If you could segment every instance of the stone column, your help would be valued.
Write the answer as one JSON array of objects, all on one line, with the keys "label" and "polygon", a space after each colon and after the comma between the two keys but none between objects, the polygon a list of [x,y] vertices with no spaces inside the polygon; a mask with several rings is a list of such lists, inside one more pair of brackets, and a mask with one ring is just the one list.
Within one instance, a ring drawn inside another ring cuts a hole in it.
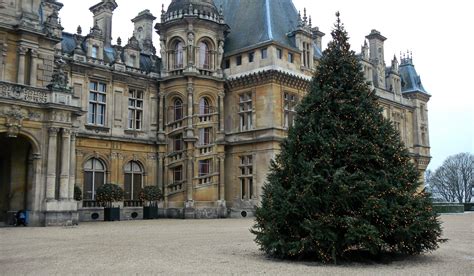
[{"label": "stone column", "polygon": [[225,155],[220,155],[219,158],[219,199],[220,201],[224,201],[225,199],[225,184],[224,186],[225,178]]},{"label": "stone column", "polygon": [[25,82],[25,56],[28,49],[25,47],[24,46],[20,46],[18,49],[18,57],[19,59],[17,77],[17,83],[20,84],[24,84]]},{"label": "stone column", "polygon": [[69,187],[68,196],[69,200],[73,200],[74,198],[75,177],[76,165],[76,137],[77,133],[73,132],[71,132],[71,137],[70,156],[70,160],[69,181]]},{"label": "stone column", "polygon": [[165,102],[165,93],[159,93],[159,95],[160,101],[159,99],[158,122],[159,127],[158,130],[158,141],[160,142],[164,142],[165,140],[165,134],[164,130],[166,111],[164,110]]},{"label": "stone column", "polygon": [[221,92],[218,94],[219,100],[218,106],[219,110],[219,131],[220,133],[224,133],[224,101],[225,93],[223,92]]},{"label": "stone column", "polygon": [[48,129],[49,135],[47,163],[47,167],[46,190],[46,197],[47,201],[55,200],[56,173],[56,165],[57,143],[57,136],[59,129],[52,127]]},{"label": "stone column", "polygon": [[32,50],[31,51],[31,59],[30,78],[30,86],[31,86],[35,87],[37,84],[37,75],[38,57],[38,51],[34,49]]},{"label": "stone column", "polygon": [[70,159],[71,137],[71,129],[62,129],[62,143],[61,160],[61,164],[60,187],[60,200],[67,200],[69,195],[69,183],[70,163]]}]

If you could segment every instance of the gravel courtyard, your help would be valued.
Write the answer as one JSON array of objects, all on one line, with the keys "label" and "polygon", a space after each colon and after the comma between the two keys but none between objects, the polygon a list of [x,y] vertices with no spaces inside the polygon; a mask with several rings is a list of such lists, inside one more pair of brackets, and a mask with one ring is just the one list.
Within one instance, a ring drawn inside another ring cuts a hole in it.
[{"label": "gravel courtyard", "polygon": [[247,274],[291,275],[314,274],[393,275],[474,275],[474,213],[457,215],[442,215],[444,235],[449,241],[441,245],[440,249],[433,253],[393,262],[389,264],[355,264],[338,266],[307,262],[289,262],[270,259],[261,253],[253,241],[253,236],[248,230],[254,222],[250,219],[240,220],[229,219],[223,220],[165,220],[82,223],[78,226],[72,227],[44,228],[0,228],[0,275],[32,274],[36,275],[63,274],[149,274],[181,275],[188,274],[209,274],[214,275]]}]

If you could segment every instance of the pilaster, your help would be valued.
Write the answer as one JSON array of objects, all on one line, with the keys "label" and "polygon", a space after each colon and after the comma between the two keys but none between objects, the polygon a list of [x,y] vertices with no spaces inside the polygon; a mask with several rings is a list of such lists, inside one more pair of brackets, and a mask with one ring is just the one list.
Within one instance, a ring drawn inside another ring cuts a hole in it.
[{"label": "pilaster", "polygon": [[46,201],[55,201],[56,172],[57,140],[57,135],[60,129],[53,127],[48,129],[49,136],[48,147],[47,169],[46,188]]}]

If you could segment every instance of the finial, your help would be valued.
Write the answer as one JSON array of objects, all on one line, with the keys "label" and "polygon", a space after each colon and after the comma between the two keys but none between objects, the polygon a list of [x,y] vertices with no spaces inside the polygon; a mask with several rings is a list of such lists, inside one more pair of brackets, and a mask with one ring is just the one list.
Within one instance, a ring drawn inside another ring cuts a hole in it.
[{"label": "finial", "polygon": [[309,19],[309,26],[311,29],[312,25],[312,19],[310,14]]},{"label": "finial", "polygon": [[82,29],[80,25],[77,27],[77,34],[80,35],[82,34]]},{"label": "finial", "polygon": [[117,39],[117,45],[120,46],[121,46],[122,42],[121,38],[119,36]]},{"label": "finial", "polygon": [[304,14],[303,19],[304,25],[306,25],[308,21],[306,20],[308,19],[307,15],[306,8],[304,8]]}]

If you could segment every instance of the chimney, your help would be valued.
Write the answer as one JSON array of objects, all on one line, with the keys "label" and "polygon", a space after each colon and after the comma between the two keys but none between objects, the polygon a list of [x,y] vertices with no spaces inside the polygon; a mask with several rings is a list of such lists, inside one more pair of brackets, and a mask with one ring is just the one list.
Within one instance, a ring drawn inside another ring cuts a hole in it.
[{"label": "chimney", "polygon": [[93,21],[94,19],[93,26],[97,25],[102,31],[104,38],[104,46],[111,46],[112,36],[112,20],[113,12],[118,6],[115,0],[102,0],[101,2],[91,7],[90,11],[94,14]]}]

